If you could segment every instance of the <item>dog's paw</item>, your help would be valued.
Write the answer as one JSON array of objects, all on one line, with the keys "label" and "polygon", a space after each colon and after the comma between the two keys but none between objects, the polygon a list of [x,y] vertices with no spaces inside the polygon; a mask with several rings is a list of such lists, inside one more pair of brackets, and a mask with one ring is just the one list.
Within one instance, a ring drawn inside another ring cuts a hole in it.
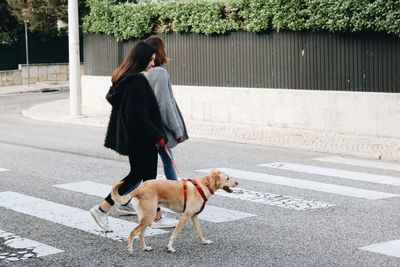
[{"label": "dog's paw", "polygon": [[151,251],[152,249],[152,247],[150,246],[145,246],[144,248],[143,246],[143,251]]},{"label": "dog's paw", "polygon": [[202,240],[202,244],[204,245],[208,245],[214,243],[210,240]]},{"label": "dog's paw", "polygon": [[171,253],[175,253],[177,251],[172,247],[167,247],[167,251]]}]

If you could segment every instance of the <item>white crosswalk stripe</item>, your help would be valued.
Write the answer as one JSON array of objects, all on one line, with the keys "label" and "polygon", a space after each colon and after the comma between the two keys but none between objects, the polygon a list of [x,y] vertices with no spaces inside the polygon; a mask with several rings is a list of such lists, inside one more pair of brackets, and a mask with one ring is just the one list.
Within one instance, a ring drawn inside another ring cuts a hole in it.
[{"label": "white crosswalk stripe", "polygon": [[[248,213],[217,207],[212,206],[207,204],[204,209],[199,215],[199,219],[206,221],[217,223],[235,220],[247,218],[256,216],[256,215]],[[110,193],[111,187],[110,185],[101,184],[89,181],[81,181],[83,182],[70,183],[66,184],[54,185],[56,187],[76,192],[78,192],[95,196],[104,197]]]},{"label": "white crosswalk stripe", "polygon": [[[266,183],[286,186],[310,190],[341,195],[374,200],[388,198],[397,197],[400,195],[389,193],[381,192],[379,191],[362,189],[332,184],[305,180],[265,174],[263,173],[252,172],[235,169],[218,167],[218,169],[225,172],[231,176],[240,179],[255,181]],[[207,173],[212,169],[204,169],[202,170],[197,170],[200,172]]]},{"label": "white crosswalk stripe", "polygon": [[0,168],[0,172],[5,172],[10,170],[4,168]]},{"label": "white crosswalk stripe", "polygon": [[394,164],[380,161],[366,160],[356,159],[352,158],[338,157],[324,157],[322,158],[314,158],[313,160],[317,161],[335,163],[343,164],[348,165],[364,167],[380,169],[389,170],[400,171],[400,165],[398,164]]},{"label": "white crosswalk stripe", "polygon": [[390,241],[374,244],[359,248],[359,249],[367,251],[374,252],[390,256],[396,257],[400,257],[400,240],[393,240],[391,241]]},{"label": "white crosswalk stripe", "polygon": [[29,239],[18,236],[0,229],[0,262],[12,262],[34,258],[41,257],[64,252],[64,251],[48,245]]},{"label": "white crosswalk stripe", "polygon": [[[109,224],[113,230],[113,232],[106,235],[102,232],[93,219],[88,211],[64,205],[41,199],[13,192],[0,192],[0,206],[17,212],[32,216],[69,227],[81,230],[93,234],[106,237],[111,239],[120,241],[128,239],[130,231],[138,224],[135,223],[115,218],[109,217]],[[167,233],[167,231],[149,228],[146,232],[146,236],[150,236]]]},{"label": "white crosswalk stripe", "polygon": [[400,178],[395,177],[391,176],[378,175],[366,173],[358,172],[329,168],[312,166],[308,165],[297,164],[282,162],[277,163],[261,164],[259,166],[283,170],[313,174],[322,175],[324,176],[335,177],[352,180],[374,183],[389,185],[400,186]]},{"label": "white crosswalk stripe", "polygon": [[270,206],[274,206],[301,211],[311,210],[315,209],[332,207],[336,205],[318,201],[310,200],[306,200],[301,198],[278,194],[266,193],[239,188],[234,188],[232,193],[228,193],[223,191],[217,192],[216,191],[216,195],[232,198],[244,200],[268,205]]}]

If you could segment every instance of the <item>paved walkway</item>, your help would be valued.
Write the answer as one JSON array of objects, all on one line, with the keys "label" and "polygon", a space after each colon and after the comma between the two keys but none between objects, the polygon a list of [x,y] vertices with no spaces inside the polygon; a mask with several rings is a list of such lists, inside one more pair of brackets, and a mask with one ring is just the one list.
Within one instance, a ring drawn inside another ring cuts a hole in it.
[{"label": "paved walkway", "polygon": [[53,82],[47,81],[49,82],[40,82],[33,84],[29,86],[25,85],[7,86],[0,86],[0,95],[3,94],[14,94],[26,92],[39,92],[43,91],[60,90],[68,90],[69,86],[69,82],[68,81],[62,82]]},{"label": "paved walkway", "polygon": [[[290,148],[357,156],[378,159],[400,161],[400,138],[373,137],[332,133],[328,133],[304,130],[252,126],[202,122],[198,121],[186,121],[189,134],[192,137],[235,142],[269,146]],[[85,125],[99,127],[106,127],[108,120],[108,116],[90,116],[72,117],[68,115],[69,111],[69,100],[65,99],[33,106],[32,108],[23,111],[24,116],[34,119],[57,122]],[[7,90],[16,93],[20,90],[29,90],[26,87],[20,86]],[[0,94],[2,94],[4,87],[0,87]],[[57,87],[53,84],[53,88]]]}]

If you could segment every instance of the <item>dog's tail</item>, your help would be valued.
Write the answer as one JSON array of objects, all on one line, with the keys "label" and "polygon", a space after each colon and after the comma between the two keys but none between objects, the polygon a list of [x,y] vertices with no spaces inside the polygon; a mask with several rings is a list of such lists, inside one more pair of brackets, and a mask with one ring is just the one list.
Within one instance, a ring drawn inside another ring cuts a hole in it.
[{"label": "dog's tail", "polygon": [[113,201],[118,204],[125,204],[129,201],[130,201],[132,197],[128,194],[123,196],[119,195],[118,190],[120,186],[121,186],[124,181],[120,181],[114,185],[111,190],[111,196]]}]

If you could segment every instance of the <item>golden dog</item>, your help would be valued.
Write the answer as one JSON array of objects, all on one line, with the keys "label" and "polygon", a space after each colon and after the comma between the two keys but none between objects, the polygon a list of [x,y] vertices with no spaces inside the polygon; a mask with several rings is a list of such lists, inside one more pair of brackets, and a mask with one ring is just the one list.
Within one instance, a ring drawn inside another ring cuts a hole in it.
[{"label": "golden dog", "polygon": [[157,207],[160,205],[181,214],[179,222],[169,241],[167,248],[170,253],[176,251],[172,246],[177,237],[190,218],[193,222],[197,238],[204,244],[211,244],[212,241],[205,239],[201,231],[199,222],[198,215],[203,209],[206,202],[214,193],[217,189],[222,189],[230,193],[232,192],[231,188],[239,185],[226,174],[217,170],[212,170],[208,175],[192,180],[182,180],[178,181],[164,180],[149,180],[143,183],[137,188],[125,196],[118,195],[118,189],[123,182],[122,181],[113,186],[111,193],[113,201],[122,204],[126,203],[130,200],[132,200],[139,217],[139,224],[131,231],[128,243],[128,248],[129,252],[133,253],[133,240],[139,233],[140,242],[141,246],[144,251],[148,251],[152,249],[150,246],[146,246],[144,238],[144,234],[147,227],[155,220]]}]

